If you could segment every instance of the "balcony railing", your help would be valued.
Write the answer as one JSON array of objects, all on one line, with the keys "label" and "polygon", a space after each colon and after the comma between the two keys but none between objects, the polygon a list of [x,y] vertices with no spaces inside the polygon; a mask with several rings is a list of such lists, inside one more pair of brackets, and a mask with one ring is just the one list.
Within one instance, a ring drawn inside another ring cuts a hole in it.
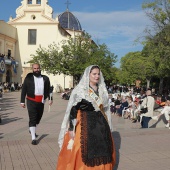
[{"label": "balcony railing", "polygon": [[[10,59],[5,58],[5,64],[7,65],[11,65],[12,64],[12,60]],[[16,66],[20,65],[19,64],[18,61],[14,61],[16,62]]]}]

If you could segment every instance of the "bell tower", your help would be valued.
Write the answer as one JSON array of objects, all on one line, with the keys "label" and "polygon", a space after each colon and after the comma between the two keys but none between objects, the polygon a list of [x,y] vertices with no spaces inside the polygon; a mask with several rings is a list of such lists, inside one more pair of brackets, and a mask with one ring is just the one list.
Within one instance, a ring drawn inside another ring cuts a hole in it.
[{"label": "bell tower", "polygon": [[27,0],[27,3],[30,4],[41,4],[41,0]]},{"label": "bell tower", "polygon": [[27,13],[28,13],[32,12],[30,13],[36,12],[36,13],[38,12],[44,15],[50,17],[48,18],[52,18],[53,12],[52,6],[51,8],[48,4],[48,0],[22,0],[21,2],[21,6],[19,6],[16,10],[16,18],[21,17]]}]

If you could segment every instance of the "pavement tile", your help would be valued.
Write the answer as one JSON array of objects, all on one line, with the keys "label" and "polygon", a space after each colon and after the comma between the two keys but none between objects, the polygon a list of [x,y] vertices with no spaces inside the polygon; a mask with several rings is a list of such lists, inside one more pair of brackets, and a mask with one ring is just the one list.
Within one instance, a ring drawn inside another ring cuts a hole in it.
[{"label": "pavement tile", "polygon": [[168,147],[167,146],[167,150],[158,150],[158,154],[159,153],[166,156],[170,158],[170,148]]}]

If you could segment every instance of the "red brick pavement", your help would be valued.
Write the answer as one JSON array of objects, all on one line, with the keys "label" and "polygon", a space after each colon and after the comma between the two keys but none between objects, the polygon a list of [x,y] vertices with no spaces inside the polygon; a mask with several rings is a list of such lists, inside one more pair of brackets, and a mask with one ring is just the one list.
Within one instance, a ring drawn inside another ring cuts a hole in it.
[{"label": "red brick pavement", "polygon": [[[59,150],[57,141],[60,128],[62,122],[66,107],[68,101],[64,100],[60,98],[59,94],[54,93],[54,102],[51,107],[51,111],[48,113],[48,104],[46,103],[45,107],[45,111],[37,132],[38,136],[38,145],[31,145],[31,138],[28,132],[28,117],[27,110],[20,107],[19,101],[20,99],[20,92],[13,92],[9,93],[5,93],[3,101],[0,105],[2,108],[1,114],[2,116],[2,122],[0,125],[0,170],[55,170]],[[170,149],[169,145],[170,137],[170,129],[160,128],[139,129],[140,125],[139,123],[132,124],[130,121],[113,115],[113,124],[114,130],[113,134],[115,142],[117,157],[117,165],[113,170],[170,170]]]}]

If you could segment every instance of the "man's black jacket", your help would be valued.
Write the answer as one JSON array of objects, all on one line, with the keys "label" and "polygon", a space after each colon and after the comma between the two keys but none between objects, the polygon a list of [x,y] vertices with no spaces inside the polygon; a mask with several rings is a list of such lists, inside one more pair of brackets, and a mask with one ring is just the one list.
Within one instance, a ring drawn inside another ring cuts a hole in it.
[{"label": "man's black jacket", "polygon": [[[33,73],[28,73],[25,79],[22,87],[21,98],[21,103],[25,103],[25,97],[27,96],[33,98],[35,98],[35,85],[34,80]],[[48,77],[44,75],[40,75],[43,77],[44,83],[44,100],[48,97],[50,100],[50,81]]]}]

